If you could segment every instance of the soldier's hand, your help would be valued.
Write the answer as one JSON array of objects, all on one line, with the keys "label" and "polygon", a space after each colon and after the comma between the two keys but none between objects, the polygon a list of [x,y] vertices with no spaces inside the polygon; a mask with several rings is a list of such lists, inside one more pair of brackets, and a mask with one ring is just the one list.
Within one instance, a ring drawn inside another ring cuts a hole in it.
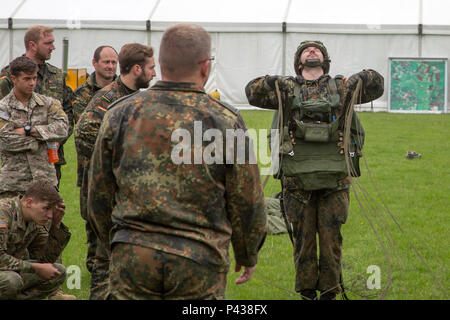
[{"label": "soldier's hand", "polygon": [[31,263],[32,266],[38,276],[45,280],[50,280],[61,274],[60,272],[53,264],[49,263]]},{"label": "soldier's hand", "polygon": [[288,91],[290,88],[290,84],[286,77],[281,76],[277,75],[273,75],[275,76],[268,76],[265,81],[266,81],[267,85],[272,89],[275,89],[275,82],[278,81],[278,85],[280,90],[283,91]]},{"label": "soldier's hand", "polygon": [[59,228],[63,218],[65,214],[65,203],[63,199],[61,202],[56,205],[53,209],[52,225],[56,227],[57,228]]},{"label": "soldier's hand", "polygon": [[[240,276],[236,281],[235,283],[237,284],[241,284],[246,282],[251,279],[255,270],[256,270],[256,264],[255,266],[249,267],[244,266],[244,270]],[[236,264],[235,268],[235,272],[239,272],[240,271],[242,266]]]},{"label": "soldier's hand", "polygon": [[348,79],[347,84],[348,88],[352,89],[353,91],[356,87],[359,80],[360,79],[362,80],[363,84],[367,79],[367,74],[364,72],[366,71],[361,71],[361,72],[354,74]]}]

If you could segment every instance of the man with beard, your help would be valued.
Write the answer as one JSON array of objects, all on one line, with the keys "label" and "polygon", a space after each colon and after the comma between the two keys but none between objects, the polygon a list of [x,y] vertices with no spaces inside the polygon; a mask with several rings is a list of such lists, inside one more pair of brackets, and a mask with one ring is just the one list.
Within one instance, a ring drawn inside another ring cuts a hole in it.
[{"label": "man with beard", "polygon": [[[87,197],[88,191],[88,178],[87,180],[90,159],[94,148],[100,126],[103,118],[110,105],[118,99],[134,93],[142,88],[147,88],[150,82],[156,74],[152,48],[136,43],[123,45],[119,53],[120,75],[117,79],[107,86],[97,92],[88,105],[77,123],[75,134],[75,143],[78,156],[84,157],[87,161],[83,171],[80,194],[80,206],[81,212],[86,212]],[[95,239],[89,245],[93,251],[95,247],[96,252],[91,274],[91,292],[90,299],[101,299],[105,298],[108,281],[109,257],[105,248]],[[90,228],[88,220],[86,228]]]}]

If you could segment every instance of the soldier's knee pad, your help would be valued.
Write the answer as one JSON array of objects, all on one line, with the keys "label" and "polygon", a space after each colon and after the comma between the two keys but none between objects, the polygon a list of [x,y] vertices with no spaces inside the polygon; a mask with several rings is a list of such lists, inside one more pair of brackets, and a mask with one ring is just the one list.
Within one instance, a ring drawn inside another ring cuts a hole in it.
[{"label": "soldier's knee pad", "polygon": [[11,271],[7,271],[3,272],[0,272],[0,299],[14,299],[17,295],[22,289],[24,285],[22,277],[18,273]]}]

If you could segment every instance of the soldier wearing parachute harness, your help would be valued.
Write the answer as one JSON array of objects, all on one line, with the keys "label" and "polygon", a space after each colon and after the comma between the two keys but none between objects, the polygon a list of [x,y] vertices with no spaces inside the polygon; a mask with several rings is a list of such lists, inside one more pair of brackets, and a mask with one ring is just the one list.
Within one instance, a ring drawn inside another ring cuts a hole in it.
[{"label": "soldier wearing parachute harness", "polygon": [[[330,59],[326,48],[321,41],[304,41],[298,46],[294,59],[295,77],[273,76],[263,76],[250,81],[245,88],[248,101],[252,105],[268,109],[281,109],[274,117],[273,125],[280,129],[280,168],[275,177],[281,180],[282,190],[282,205],[294,247],[294,260],[296,272],[295,290],[300,293],[303,299],[317,299],[317,291],[320,291],[320,300],[335,299],[337,293],[342,292],[341,277],[341,254],[342,244],[341,225],[346,222],[349,206],[349,191],[351,180],[344,150],[348,150],[353,176],[360,176],[358,162],[364,142],[364,130],[355,112],[351,113],[351,124],[349,137],[344,140],[344,132],[346,121],[346,109],[360,80],[362,84],[360,103],[367,103],[380,97],[384,90],[384,79],[377,71],[366,69],[348,78],[339,75],[333,78],[329,75]],[[316,234],[319,238],[319,260],[317,256]]]}]

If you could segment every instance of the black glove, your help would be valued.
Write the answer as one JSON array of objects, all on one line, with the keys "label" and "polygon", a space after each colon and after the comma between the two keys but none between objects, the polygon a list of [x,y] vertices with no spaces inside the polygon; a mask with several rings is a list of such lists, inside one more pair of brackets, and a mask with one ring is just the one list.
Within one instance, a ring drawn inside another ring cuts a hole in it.
[{"label": "black glove", "polygon": [[361,79],[363,83],[367,81],[367,75],[365,71],[361,71],[357,73],[352,75],[348,80],[349,84],[349,87],[356,87],[358,80]]},{"label": "black glove", "polygon": [[278,80],[278,83],[280,90],[284,91],[288,91],[290,88],[291,87],[289,81],[287,77],[276,75],[272,76],[268,76],[265,80],[267,84],[271,89],[275,89],[275,81]]},{"label": "black glove", "polygon": [[357,84],[360,78],[362,81],[362,85],[364,85],[364,81],[367,80],[367,76],[365,72],[363,71],[360,72],[355,74],[354,74],[348,79],[347,83],[347,87],[352,91],[356,89]]}]

